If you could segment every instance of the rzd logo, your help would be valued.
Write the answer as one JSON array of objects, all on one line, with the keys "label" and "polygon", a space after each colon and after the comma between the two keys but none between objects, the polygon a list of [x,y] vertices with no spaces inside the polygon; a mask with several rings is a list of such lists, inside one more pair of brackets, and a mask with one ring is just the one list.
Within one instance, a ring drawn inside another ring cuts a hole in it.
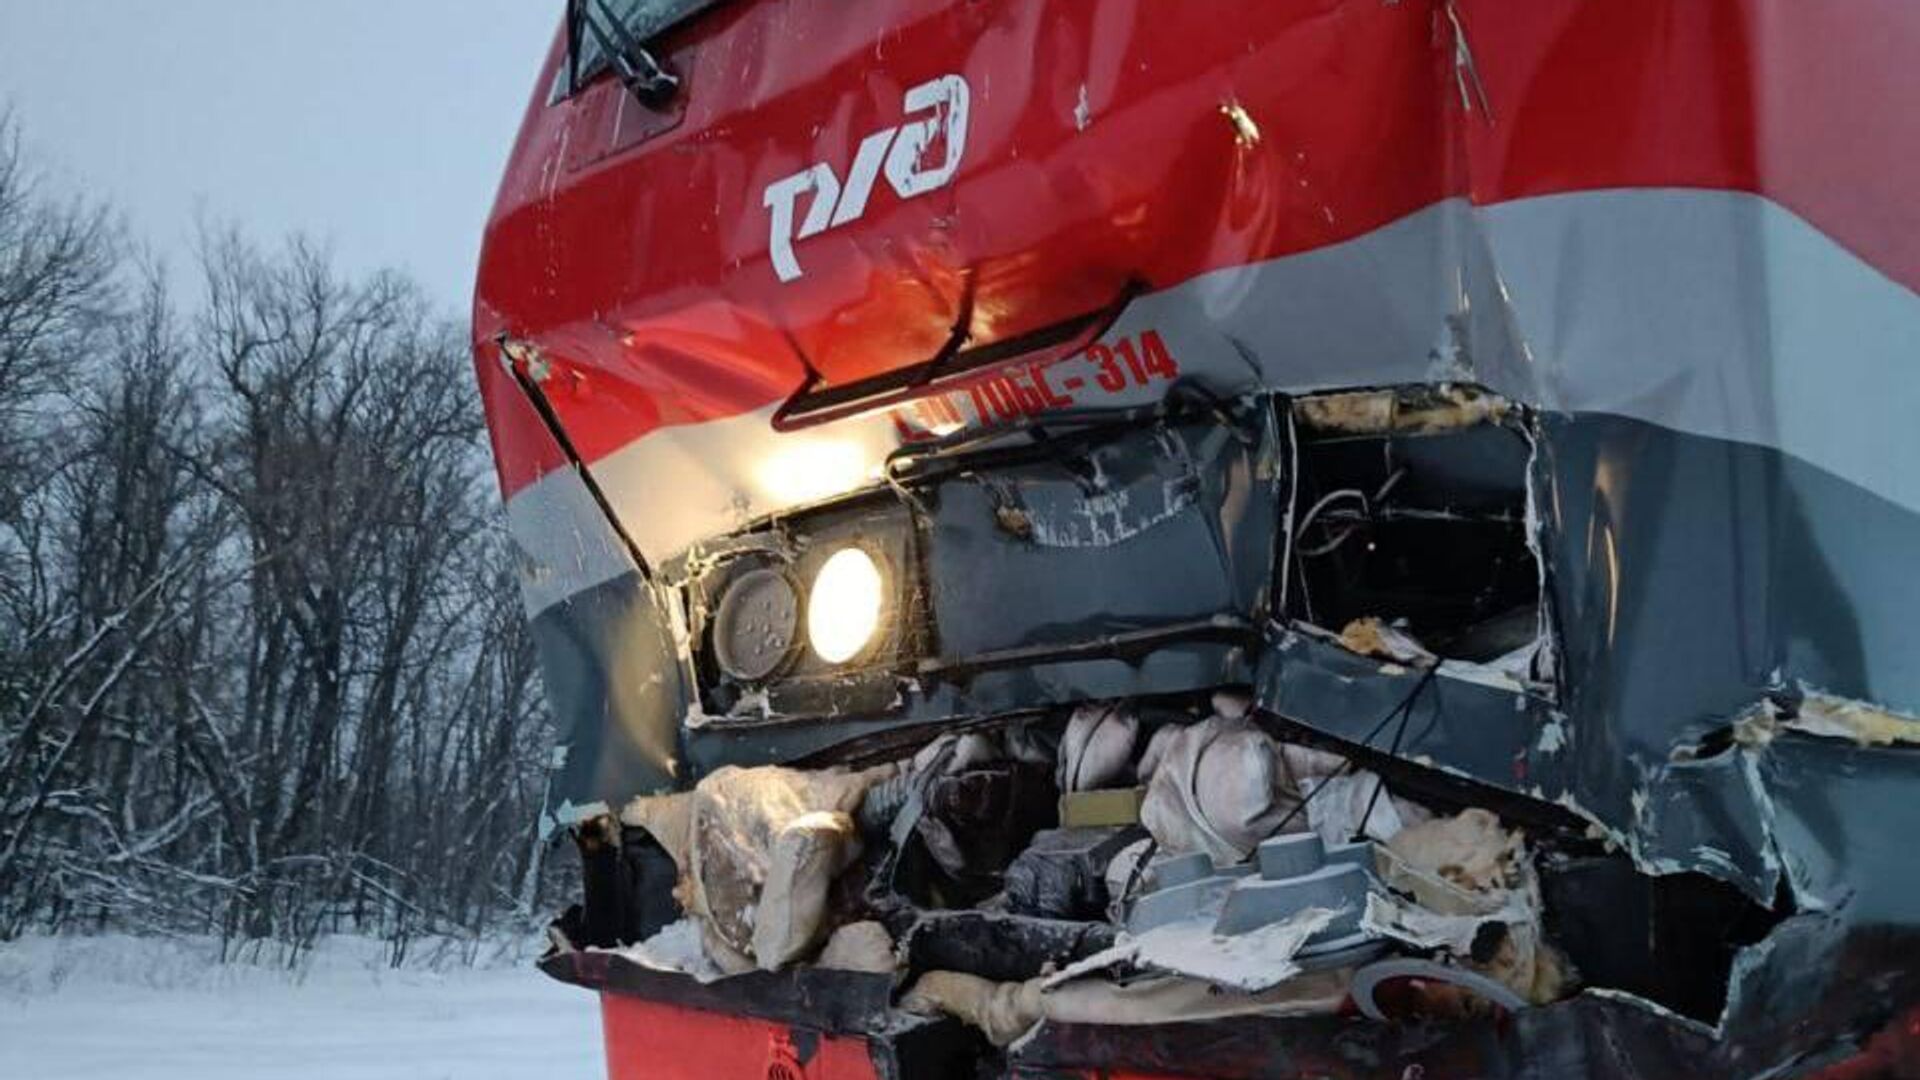
[{"label": "rzd logo", "polygon": [[[871,134],[862,141],[844,181],[824,162],[767,186],[763,200],[770,213],[770,253],[774,270],[783,283],[803,276],[794,252],[794,243],[858,219],[865,213],[871,192],[882,170],[894,191],[905,200],[950,184],[961,162],[966,143],[970,90],[962,77],[949,75],[909,89],[903,103],[907,114],[927,113],[924,117]],[[795,232],[795,218],[800,195],[813,193],[804,219]],[[944,152],[936,166],[928,164],[929,151],[944,140]]]}]

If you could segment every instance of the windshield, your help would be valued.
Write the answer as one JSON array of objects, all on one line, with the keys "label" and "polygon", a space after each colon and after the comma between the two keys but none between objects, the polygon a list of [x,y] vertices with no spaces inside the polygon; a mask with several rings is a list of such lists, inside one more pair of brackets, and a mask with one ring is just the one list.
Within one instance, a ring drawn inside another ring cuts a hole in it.
[{"label": "windshield", "polygon": [[639,42],[644,43],[702,10],[716,5],[722,0],[571,0],[569,38],[571,50],[572,87],[576,90],[607,70],[609,59],[601,38],[586,22],[590,19],[605,25],[605,19],[616,19]]}]

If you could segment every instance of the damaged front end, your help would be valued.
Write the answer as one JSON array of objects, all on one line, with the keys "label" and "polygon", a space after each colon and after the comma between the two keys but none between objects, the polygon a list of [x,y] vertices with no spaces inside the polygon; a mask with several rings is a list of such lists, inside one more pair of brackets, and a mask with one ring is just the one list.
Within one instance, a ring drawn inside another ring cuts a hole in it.
[{"label": "damaged front end", "polygon": [[[656,745],[660,792],[618,800],[607,787],[569,822],[586,855],[586,903],[557,924],[548,972],[609,993],[609,1025],[645,1024],[648,1000],[775,1022],[899,1075],[1088,1072],[1231,1076],[1376,1075],[1414,1065],[1476,1075],[1751,1073],[1840,1059],[1917,997],[1899,958],[1914,944],[1894,892],[1858,887],[1870,847],[1897,808],[1908,720],[1781,686],[1719,727],[1671,726],[1657,758],[1638,751],[1657,729],[1618,703],[1643,692],[1628,675],[1677,640],[1595,651],[1591,621],[1566,625],[1592,599],[1567,537],[1568,437],[1531,410],[1476,386],[1422,385],[1298,396],[1184,397],[1139,414],[1025,424],[908,446],[889,459],[882,487],[762,521],[656,568],[648,593],[671,643],[651,684],[679,688],[677,710],[606,727],[639,754]],[[853,618],[860,641],[822,651],[826,618]],[[849,550],[873,573],[847,580],[827,568]]]},{"label": "damaged front end", "polygon": [[[1920,671],[1909,636],[1920,594],[1913,343],[1920,338],[1920,129],[1887,104],[1920,95],[1920,8],[1759,0],[1103,0],[1099,3],[577,3],[529,111],[489,228],[474,311],[477,364],[547,695],[562,728],[545,825],[581,848],[584,902],[555,925],[548,972],[602,992],[614,1075],[1758,1076],[1915,1074],[1920,887],[1903,842],[1920,831]],[[632,40],[578,34],[627,12]]]}]

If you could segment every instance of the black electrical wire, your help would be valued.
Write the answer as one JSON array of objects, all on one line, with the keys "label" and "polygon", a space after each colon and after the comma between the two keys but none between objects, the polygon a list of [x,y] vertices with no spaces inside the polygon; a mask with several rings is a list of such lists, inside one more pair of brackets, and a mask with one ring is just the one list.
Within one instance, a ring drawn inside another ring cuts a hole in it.
[{"label": "black electrical wire", "polygon": [[[1388,752],[1389,756],[1397,756],[1413,712],[1412,705],[1437,670],[1438,666],[1437,660],[1423,675],[1421,680],[1410,694],[1401,713],[1401,717]],[[1384,789],[1385,778],[1381,773],[1376,780],[1376,784],[1356,827],[1356,840],[1365,838],[1368,823]]]},{"label": "black electrical wire", "polygon": [[[1419,680],[1406,696],[1369,731],[1360,742],[1361,747],[1370,747],[1373,740],[1398,717],[1401,723],[1393,744],[1393,752],[1397,752],[1415,703],[1437,674],[1437,663],[1426,668]],[[1281,819],[1273,831],[1278,834],[1314,800],[1333,780],[1350,772],[1357,765],[1353,757],[1348,757],[1344,764],[1324,779]],[[1373,807],[1373,801],[1369,801],[1367,814],[1361,818],[1361,832]],[[1381,788],[1377,785],[1372,799],[1377,800]]]},{"label": "black electrical wire", "polygon": [[[1372,740],[1397,718],[1400,722],[1388,753],[1397,754],[1411,718],[1414,705],[1437,675],[1438,662],[1425,668],[1420,678],[1403,699],[1378,722],[1361,740],[1361,747],[1370,747]],[[1323,779],[1284,816],[1273,831],[1277,836],[1335,779],[1351,771],[1357,763],[1349,756],[1341,767]],[[1157,844],[1150,836],[1147,845],[1131,869],[1118,901],[1121,906],[1130,910],[1134,892],[1143,877],[1148,864],[1157,850]],[[1378,782],[1360,819],[1358,840],[1364,838],[1366,823],[1369,819],[1384,787],[1384,776]]]}]

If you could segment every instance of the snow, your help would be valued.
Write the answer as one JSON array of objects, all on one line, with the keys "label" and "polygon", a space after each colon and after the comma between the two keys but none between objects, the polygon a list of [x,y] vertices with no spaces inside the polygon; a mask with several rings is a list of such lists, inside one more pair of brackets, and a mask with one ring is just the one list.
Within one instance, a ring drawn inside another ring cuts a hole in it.
[{"label": "snow", "polygon": [[351,938],[328,938],[293,972],[270,956],[221,966],[213,943],[107,936],[90,938],[31,937],[0,945],[0,1077],[45,1080],[140,1077],[144,1080],[309,1080],[525,1080],[599,1080],[605,1076],[597,1003],[590,993],[549,980],[529,963],[536,943],[499,943],[463,950],[478,954],[472,967],[454,946],[418,946],[404,970],[389,968],[381,943]]},{"label": "snow", "polygon": [[690,974],[701,983],[713,982],[724,974],[706,955],[702,942],[703,933],[700,921],[688,916],[668,925],[644,941],[618,949],[589,951],[609,951],[652,970]]}]

